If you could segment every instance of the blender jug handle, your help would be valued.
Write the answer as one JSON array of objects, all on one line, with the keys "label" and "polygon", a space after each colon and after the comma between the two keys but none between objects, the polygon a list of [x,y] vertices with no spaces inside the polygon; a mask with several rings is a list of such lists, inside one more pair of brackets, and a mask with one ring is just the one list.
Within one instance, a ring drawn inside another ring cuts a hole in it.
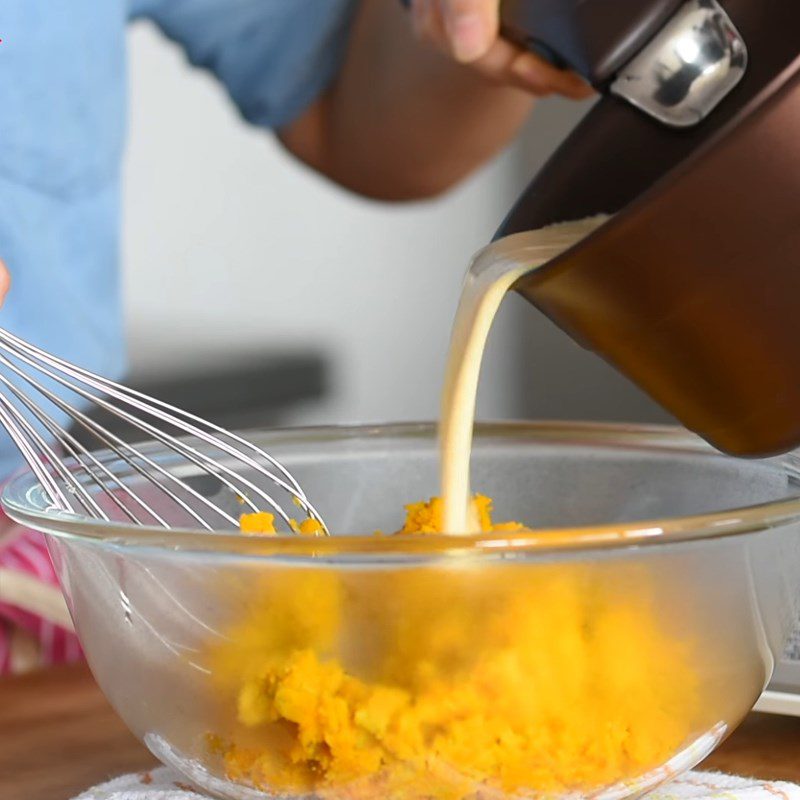
[{"label": "blender jug handle", "polygon": [[[559,68],[573,69],[598,88],[604,88],[618,69],[628,62],[660,29],[682,4],[683,0],[571,0],[503,0],[500,4],[500,30],[505,38],[536,53]],[[408,8],[412,0],[400,0]]]}]

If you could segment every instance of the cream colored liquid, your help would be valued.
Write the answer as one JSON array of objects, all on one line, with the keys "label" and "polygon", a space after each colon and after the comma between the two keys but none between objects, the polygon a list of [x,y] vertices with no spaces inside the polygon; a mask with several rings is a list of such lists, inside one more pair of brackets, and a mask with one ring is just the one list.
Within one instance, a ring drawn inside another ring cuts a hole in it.
[{"label": "cream colored liquid", "polygon": [[608,218],[601,216],[552,226],[507,237],[482,250],[475,258],[468,272],[459,303],[452,332],[442,399],[440,431],[441,464],[440,473],[443,504],[443,530],[448,533],[460,534],[478,532],[478,525],[471,508],[469,470],[477,391],[482,357],[492,324],[503,297],[518,278],[551,260],[582,239]]}]

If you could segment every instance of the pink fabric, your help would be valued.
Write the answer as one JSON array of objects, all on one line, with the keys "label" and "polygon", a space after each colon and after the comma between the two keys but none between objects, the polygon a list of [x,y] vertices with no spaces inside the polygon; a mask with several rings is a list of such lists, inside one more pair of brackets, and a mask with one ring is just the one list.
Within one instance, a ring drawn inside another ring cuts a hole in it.
[{"label": "pink fabric", "polygon": [[[41,666],[48,666],[79,661],[83,656],[75,634],[22,608],[0,601],[0,675],[10,672],[11,664],[11,630],[15,627],[22,628],[34,636],[40,647]],[[58,580],[42,534],[18,527],[0,511],[0,530],[3,535],[0,541],[0,567],[25,573],[51,586],[58,586]]]}]

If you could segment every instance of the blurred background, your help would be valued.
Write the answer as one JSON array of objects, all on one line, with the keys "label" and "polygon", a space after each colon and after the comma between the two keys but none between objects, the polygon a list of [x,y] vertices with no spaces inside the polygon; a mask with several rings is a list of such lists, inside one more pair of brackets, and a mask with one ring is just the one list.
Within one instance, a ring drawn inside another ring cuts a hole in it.
[{"label": "blurred background", "polygon": [[[125,272],[132,383],[225,424],[237,426],[436,418],[447,342],[461,281],[471,255],[487,242],[519,191],[588,106],[557,100],[542,101],[521,140],[492,165],[447,197],[433,202],[392,206],[363,201],[331,186],[289,158],[267,133],[245,126],[212,78],[187,66],[180,51],[143,22],[131,29],[131,130],[126,169]],[[486,356],[478,412],[481,418],[560,418],[666,422],[666,414],[593,355],[582,350],[523,300],[513,295],[505,301]]]}]

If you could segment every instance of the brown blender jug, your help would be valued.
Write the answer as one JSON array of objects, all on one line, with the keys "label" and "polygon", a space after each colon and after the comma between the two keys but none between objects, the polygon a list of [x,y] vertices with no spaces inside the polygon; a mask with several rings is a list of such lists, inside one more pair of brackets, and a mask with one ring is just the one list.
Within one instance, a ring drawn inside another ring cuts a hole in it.
[{"label": "brown blender jug", "polygon": [[603,96],[522,194],[496,234],[497,238],[555,223],[605,213],[615,215],[605,225],[560,257],[521,278],[514,288],[579,342],[611,363],[687,426],[721,450],[741,456],[760,456],[785,451],[800,444],[800,1],[791,0],[508,0],[501,5],[504,35],[539,52],[554,63],[580,72]]}]

